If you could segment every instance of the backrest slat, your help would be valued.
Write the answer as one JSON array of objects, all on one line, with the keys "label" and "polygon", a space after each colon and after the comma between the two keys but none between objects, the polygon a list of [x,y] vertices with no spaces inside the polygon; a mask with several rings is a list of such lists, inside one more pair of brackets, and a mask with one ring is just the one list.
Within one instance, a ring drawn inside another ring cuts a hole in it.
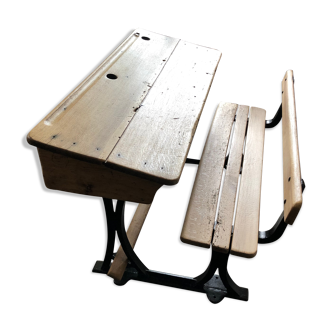
[{"label": "backrest slat", "polygon": [[282,82],[282,125],[283,147],[283,174],[284,196],[284,221],[288,224],[293,224],[294,221],[302,205],[301,171],[300,166],[297,127],[295,97],[293,72],[292,70],[288,70],[285,75]]}]

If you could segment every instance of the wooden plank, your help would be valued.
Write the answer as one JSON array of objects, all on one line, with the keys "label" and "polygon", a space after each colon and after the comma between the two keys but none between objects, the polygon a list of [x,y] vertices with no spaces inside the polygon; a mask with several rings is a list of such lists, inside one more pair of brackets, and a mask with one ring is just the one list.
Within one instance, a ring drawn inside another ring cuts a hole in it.
[{"label": "wooden plank", "polygon": [[217,109],[211,126],[198,169],[190,199],[182,231],[181,236],[181,240],[186,243],[208,248],[210,247],[216,212],[218,202],[219,192],[227,149],[235,114],[237,109],[237,104],[227,103],[221,103]]},{"label": "wooden plank", "polygon": [[[132,248],[134,248],[143,225],[150,208],[152,204],[139,204],[137,208],[133,218],[130,224],[127,232],[127,236]],[[126,268],[128,263],[128,259],[121,246],[120,246],[108,272],[108,276],[109,276],[117,280],[121,280]]]},{"label": "wooden plank", "polygon": [[282,82],[282,124],[283,146],[283,175],[284,197],[284,221],[287,223],[292,225],[302,205],[301,169],[300,164],[298,141],[297,125],[293,74],[293,70],[288,70],[285,75]]},{"label": "wooden plank", "polygon": [[235,217],[234,230],[231,248],[231,254],[249,258],[256,256],[257,251],[258,239],[260,208],[261,183],[262,175],[265,127],[265,121],[266,111],[259,108],[251,107],[250,111],[247,134],[245,149],[244,159],[240,184],[238,200]]},{"label": "wooden plank", "polygon": [[38,151],[42,167],[45,184],[47,188],[57,190],[80,194],[123,200],[141,203],[151,203],[156,192],[161,186],[161,184],[139,178],[114,170],[109,169],[103,165],[99,165],[79,160],[38,148]]},{"label": "wooden plank", "polygon": [[229,157],[221,194],[218,215],[212,245],[214,250],[226,253],[228,253],[230,244],[233,219],[239,176],[241,165],[243,150],[245,136],[248,118],[249,108],[248,106],[239,105],[236,116],[236,120],[230,148]]},{"label": "wooden plank", "polygon": [[107,160],[107,165],[115,169],[123,170],[130,173],[169,185],[176,184],[179,180],[191,143],[194,134],[221,55],[219,51],[180,41],[162,72],[127,129]]},{"label": "wooden plank", "polygon": [[[43,120],[28,134],[28,142],[33,145],[59,153],[90,161],[103,163],[119,140],[143,100],[159,75],[176,46],[179,40],[140,29],[131,34],[95,71],[66,98]],[[142,39],[143,35],[150,40]],[[109,77],[117,79],[109,79],[108,75],[115,75]]]}]

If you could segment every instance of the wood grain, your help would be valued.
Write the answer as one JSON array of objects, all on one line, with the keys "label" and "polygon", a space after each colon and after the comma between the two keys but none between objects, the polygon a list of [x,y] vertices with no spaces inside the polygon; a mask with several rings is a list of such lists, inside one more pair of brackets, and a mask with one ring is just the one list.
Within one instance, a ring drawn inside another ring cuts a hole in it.
[{"label": "wood grain", "polygon": [[[139,204],[137,208],[133,218],[130,224],[127,232],[127,236],[132,248],[134,248],[143,225],[150,208],[152,204]],[[112,277],[112,278],[117,280],[121,280],[124,273],[126,269],[128,263],[128,259],[121,246],[120,246],[108,272],[108,276]]]},{"label": "wood grain", "polygon": [[27,138],[29,143],[43,149],[95,164],[105,164],[111,168],[134,176],[169,185],[176,184],[179,180],[192,139],[221,55],[219,51],[185,42],[178,39],[153,33],[139,28],[131,34],[104,62],[41,122],[30,132]]},{"label": "wood grain", "polygon": [[218,202],[219,192],[222,176],[227,149],[235,114],[237,109],[237,104],[227,103],[221,103],[217,109],[211,126],[198,169],[193,188],[184,223],[181,235],[181,240],[186,243],[208,248],[210,247],[216,212]]},{"label": "wood grain", "polygon": [[[92,74],[28,134],[28,142],[33,145],[71,156],[89,161],[101,163],[105,161],[112,150],[121,137],[145,97],[159,75],[176,46],[180,40],[139,29],[131,34]],[[117,75],[116,79],[107,78],[108,74]],[[147,36],[151,40],[143,40],[141,36]]]},{"label": "wood grain", "polygon": [[240,184],[238,200],[235,217],[233,238],[231,246],[231,254],[249,258],[255,256],[257,252],[258,240],[260,209],[261,181],[262,177],[263,156],[265,128],[265,121],[266,111],[259,108],[251,107],[250,111],[245,149],[241,180]]},{"label": "wood grain", "polygon": [[160,184],[116,171],[108,168],[103,165],[99,165],[79,160],[55,153],[45,150],[39,148],[38,151],[42,167],[45,184],[47,188],[57,190],[86,195],[103,197],[112,199],[116,199],[142,203],[151,203],[156,192],[161,186]]},{"label": "wood grain", "polygon": [[221,55],[219,51],[180,41],[166,65],[129,126],[107,160],[107,165],[115,169],[121,170],[156,181],[171,185],[178,182],[208,93]]},{"label": "wood grain", "polygon": [[287,223],[292,225],[302,205],[301,171],[300,164],[298,141],[297,125],[293,74],[293,70],[288,70],[285,75],[282,82],[282,125],[283,147],[283,175],[284,197],[284,221]]},{"label": "wood grain", "polygon": [[249,107],[239,105],[236,116],[236,120],[234,130],[232,137],[227,168],[225,171],[225,176],[221,192],[218,216],[212,243],[213,250],[228,253],[230,245],[232,227],[237,190],[242,158],[244,142],[248,118]]}]

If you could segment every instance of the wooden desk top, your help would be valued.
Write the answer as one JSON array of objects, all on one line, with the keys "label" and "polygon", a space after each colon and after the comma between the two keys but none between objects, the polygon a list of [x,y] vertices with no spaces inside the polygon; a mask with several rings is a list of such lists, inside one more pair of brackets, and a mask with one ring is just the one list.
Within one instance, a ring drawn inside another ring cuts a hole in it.
[{"label": "wooden desk top", "polygon": [[179,180],[198,122],[221,56],[220,51],[196,45],[177,39],[143,30],[138,28],[86,79],[29,133],[27,142],[40,148],[88,162],[100,164],[122,172],[163,184],[176,184]]}]

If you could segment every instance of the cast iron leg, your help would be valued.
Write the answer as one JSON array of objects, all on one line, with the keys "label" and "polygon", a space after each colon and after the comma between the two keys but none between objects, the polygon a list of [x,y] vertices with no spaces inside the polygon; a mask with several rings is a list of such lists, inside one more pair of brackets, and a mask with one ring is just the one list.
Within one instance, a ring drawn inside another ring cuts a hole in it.
[{"label": "cast iron leg", "polygon": [[[234,298],[239,300],[248,301],[248,289],[240,287],[232,280],[228,273],[227,268],[229,253],[225,254],[212,250],[212,256],[211,261],[207,269],[204,273],[194,279],[198,280],[197,281],[197,286],[203,285],[203,289],[211,303],[218,303],[224,299],[224,297]],[[219,276],[214,274],[214,273],[218,267],[219,272]]]},{"label": "cast iron leg", "polygon": [[113,207],[112,199],[103,198],[103,200],[105,208],[107,224],[107,236],[108,234],[107,246],[104,259],[103,261],[97,261],[93,269],[93,272],[99,273],[103,273],[103,274],[107,273],[110,267],[111,261],[114,257],[113,256],[114,246],[116,231],[115,213]]}]

